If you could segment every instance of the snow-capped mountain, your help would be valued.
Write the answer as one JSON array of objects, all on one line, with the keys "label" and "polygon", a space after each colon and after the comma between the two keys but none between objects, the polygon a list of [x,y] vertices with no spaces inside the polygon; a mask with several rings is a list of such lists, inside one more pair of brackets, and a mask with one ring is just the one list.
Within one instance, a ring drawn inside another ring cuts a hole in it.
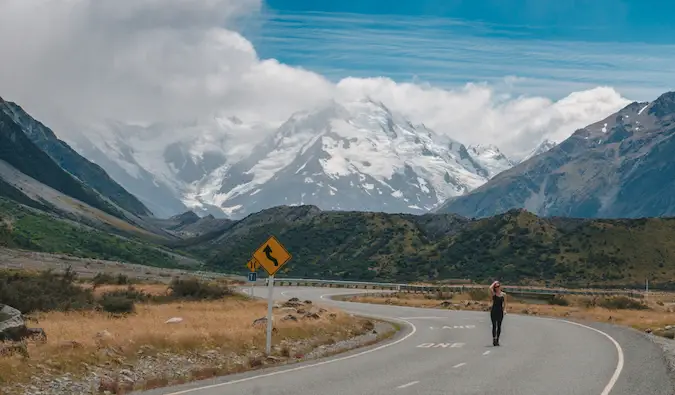
[{"label": "snow-capped mountain", "polygon": [[533,157],[541,154],[548,151],[557,145],[553,140],[545,139],[531,151],[527,154],[524,157],[519,163],[525,162],[526,161]]},{"label": "snow-capped mountain", "polygon": [[[297,113],[271,133],[259,133],[266,128],[273,130],[270,125],[251,125],[233,117],[216,117],[186,125],[161,125],[139,126],[110,123],[87,131],[87,136],[71,142],[78,151],[107,170],[112,177],[137,196],[159,216],[166,217],[192,209],[198,212],[235,218],[276,205],[314,204],[323,209],[424,213],[449,198],[471,191],[513,164],[494,146],[467,147],[420,124],[415,125],[378,102],[365,100],[343,103],[332,102],[309,111]],[[256,143],[254,137],[264,135],[270,136]],[[248,144],[242,144],[242,135]]]},{"label": "snow-capped mountain", "polygon": [[216,172],[197,188],[198,192],[187,198],[195,204],[204,203],[221,207],[228,215],[240,216],[276,205],[312,204],[324,209],[422,213],[432,209],[447,198],[465,193],[485,183],[491,172],[479,161],[472,157],[464,145],[435,133],[423,125],[415,126],[401,116],[392,112],[382,104],[369,100],[342,104],[334,102],[313,111],[295,114],[270,137],[252,150],[253,154],[232,166],[223,173]]},{"label": "snow-capped mountain", "polygon": [[[167,125],[160,124],[148,125],[134,125],[112,122],[95,125],[86,129],[79,135],[70,139],[69,143],[84,156],[103,167],[111,176],[135,195],[159,217],[167,217],[187,211],[191,206],[185,197],[194,192],[195,185],[223,167],[229,167],[228,159],[237,160],[245,156],[240,152],[247,147],[239,143],[231,144],[232,136],[248,136],[252,133],[260,135],[257,129],[270,126],[264,125],[246,125],[234,117],[216,117],[206,120],[199,120],[189,124]],[[221,217],[225,214],[219,209],[201,203],[202,209]]]},{"label": "snow-capped mountain", "polygon": [[483,168],[488,171],[488,178],[491,178],[500,173],[514,166],[514,163],[508,158],[494,145],[475,145],[468,148],[469,152],[475,160],[481,164]]}]

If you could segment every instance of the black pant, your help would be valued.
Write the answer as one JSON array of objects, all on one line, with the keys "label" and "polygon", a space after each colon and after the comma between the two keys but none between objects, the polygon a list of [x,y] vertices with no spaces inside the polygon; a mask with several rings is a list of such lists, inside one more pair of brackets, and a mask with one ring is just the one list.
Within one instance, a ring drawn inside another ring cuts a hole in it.
[{"label": "black pant", "polygon": [[491,311],[492,331],[492,335],[494,339],[498,339],[500,337],[501,331],[502,322],[504,314],[500,311]]}]

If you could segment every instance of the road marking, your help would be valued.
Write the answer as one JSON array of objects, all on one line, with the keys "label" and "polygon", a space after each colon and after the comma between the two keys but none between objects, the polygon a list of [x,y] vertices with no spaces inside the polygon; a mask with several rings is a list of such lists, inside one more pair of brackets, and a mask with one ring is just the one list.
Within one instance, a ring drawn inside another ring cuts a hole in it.
[{"label": "road marking", "polygon": [[416,384],[420,382],[418,381],[415,381],[405,384],[402,385],[397,387],[399,389],[406,388]]},{"label": "road marking", "polygon": [[288,292],[292,292],[290,291],[285,291],[280,293],[282,294],[280,295],[287,297],[288,297]]},{"label": "road marking", "polygon": [[427,316],[425,317],[399,317],[397,318],[405,320],[420,319],[448,319],[449,317],[428,316]]},{"label": "road marking", "polygon": [[460,326],[454,325],[456,326],[443,326],[442,329],[471,329],[475,328],[475,325],[458,325]]},{"label": "road marking", "polygon": [[447,347],[454,348],[460,348],[465,344],[463,343],[424,343],[417,346],[415,347],[420,348],[449,348]]},{"label": "road marking", "polygon": [[462,363],[464,362],[458,364],[454,366],[452,367],[454,368],[458,368],[462,366],[466,365],[466,363]]},{"label": "road marking", "polygon": [[[609,339],[614,345],[617,351],[618,356],[618,360],[616,368],[608,383],[603,390],[600,395],[609,395],[611,391],[616,383],[622,371],[624,364],[624,355],[621,347],[617,341],[612,337],[608,334],[602,331],[595,328],[574,322],[565,320],[557,319],[559,321],[565,322],[570,324],[579,326],[594,331],[603,335]],[[547,319],[556,320],[556,319],[544,318]],[[545,317],[537,317],[539,318],[543,318]]]},{"label": "road marking", "polygon": [[194,388],[165,394],[166,395],[181,395],[203,390],[227,386],[253,380],[302,370],[314,367],[328,364],[353,358],[374,352],[394,345],[402,342],[414,335],[417,329],[414,324],[408,321],[402,320],[412,327],[412,331],[400,339],[393,342],[382,345],[372,349],[363,351],[358,353],[338,358],[328,360],[308,365],[301,366],[284,370],[272,372],[231,381]]},{"label": "road marking", "polygon": [[489,349],[488,351],[486,351],[482,354],[484,355],[488,355],[490,353]]}]

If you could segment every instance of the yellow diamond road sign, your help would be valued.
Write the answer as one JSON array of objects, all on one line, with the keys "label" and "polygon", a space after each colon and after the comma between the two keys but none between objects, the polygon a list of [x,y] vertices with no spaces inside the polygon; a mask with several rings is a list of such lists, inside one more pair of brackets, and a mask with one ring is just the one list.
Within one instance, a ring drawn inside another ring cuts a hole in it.
[{"label": "yellow diamond road sign", "polygon": [[270,276],[274,275],[281,267],[291,259],[291,255],[279,241],[272,235],[268,240],[257,249],[253,255],[253,259],[257,260],[258,262]]},{"label": "yellow diamond road sign", "polygon": [[251,272],[255,272],[260,266],[259,262],[254,258],[250,258],[252,259],[248,261],[246,266]]}]

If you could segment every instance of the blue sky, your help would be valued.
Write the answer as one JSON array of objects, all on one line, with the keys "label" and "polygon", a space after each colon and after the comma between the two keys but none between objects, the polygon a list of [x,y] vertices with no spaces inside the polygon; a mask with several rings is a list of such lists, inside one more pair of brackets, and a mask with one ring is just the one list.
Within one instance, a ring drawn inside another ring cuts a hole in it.
[{"label": "blue sky", "polygon": [[386,76],[400,82],[417,81],[447,87],[461,86],[468,82],[487,82],[511,92],[546,96],[557,99],[571,92],[601,85],[612,86],[632,100],[651,100],[665,91],[675,89],[675,39],[675,2],[662,0],[347,0],[266,0],[260,19],[242,31],[255,45],[260,57],[277,59],[285,63],[318,72],[335,81],[348,76],[361,77]]}]

